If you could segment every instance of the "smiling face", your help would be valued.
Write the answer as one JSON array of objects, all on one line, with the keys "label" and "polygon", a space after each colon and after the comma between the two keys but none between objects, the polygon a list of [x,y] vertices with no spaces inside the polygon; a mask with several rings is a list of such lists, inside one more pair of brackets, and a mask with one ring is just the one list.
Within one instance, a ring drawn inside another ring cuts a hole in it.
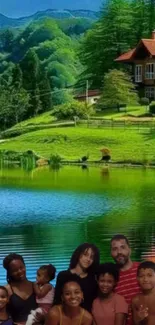
[{"label": "smiling face", "polygon": [[83,269],[87,269],[93,264],[94,260],[94,253],[91,248],[86,249],[81,255],[80,255],[78,263],[81,268]]},{"label": "smiling face", "polygon": [[81,303],[83,299],[83,294],[81,288],[78,283],[74,282],[69,282],[64,285],[62,296],[62,302],[69,307],[78,307]]},{"label": "smiling face", "polygon": [[0,310],[4,309],[5,307],[6,309],[6,306],[9,300],[8,294],[7,294],[6,290],[5,290],[1,288],[0,289]]},{"label": "smiling face", "polygon": [[154,289],[155,287],[155,271],[153,269],[149,268],[143,269],[143,268],[139,270],[139,273],[137,279],[141,288],[145,291]]},{"label": "smiling face", "polygon": [[123,266],[129,262],[131,253],[131,250],[124,238],[119,240],[113,240],[111,243],[111,255],[115,261],[118,265]]},{"label": "smiling face", "polygon": [[37,272],[37,282],[38,284],[43,285],[49,282],[50,280],[49,276],[48,275],[46,270],[42,270],[40,268]]},{"label": "smiling face", "polygon": [[18,281],[16,282],[22,281],[26,279],[26,271],[24,263],[20,260],[13,260],[10,264],[9,269],[9,273],[11,277],[13,280],[14,281]]},{"label": "smiling face", "polygon": [[114,278],[111,274],[107,273],[103,274],[102,273],[99,277],[98,282],[98,286],[101,294],[106,295],[108,295],[112,293],[114,288],[116,284],[116,282]]}]

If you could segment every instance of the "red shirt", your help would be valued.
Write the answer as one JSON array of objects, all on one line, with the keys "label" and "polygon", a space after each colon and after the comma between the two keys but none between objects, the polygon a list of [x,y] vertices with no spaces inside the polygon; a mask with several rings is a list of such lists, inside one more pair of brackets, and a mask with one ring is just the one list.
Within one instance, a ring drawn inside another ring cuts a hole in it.
[{"label": "red shirt", "polygon": [[140,293],[140,288],[137,281],[137,269],[140,263],[138,262],[133,262],[132,267],[129,269],[125,271],[120,271],[119,280],[117,285],[115,289],[115,292],[123,296],[130,307],[129,312],[129,316],[126,325],[132,325],[133,323],[132,324],[131,305],[131,301],[134,296],[139,293]]}]

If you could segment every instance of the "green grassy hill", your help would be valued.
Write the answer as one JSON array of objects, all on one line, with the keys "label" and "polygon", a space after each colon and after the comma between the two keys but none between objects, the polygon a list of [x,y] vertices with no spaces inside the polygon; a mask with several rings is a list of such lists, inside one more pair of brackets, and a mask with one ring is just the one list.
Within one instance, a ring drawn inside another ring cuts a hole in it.
[{"label": "green grassy hill", "polygon": [[116,162],[120,161],[129,162],[151,162],[155,161],[155,148],[154,143],[155,133],[151,133],[148,128],[141,131],[130,129],[102,129],[82,127],[71,127],[67,128],[54,128],[41,130],[27,133],[0,144],[0,150],[5,150],[25,151],[30,149],[35,151],[38,154],[44,157],[50,157],[51,154],[58,154],[68,160],[77,159],[89,153],[89,160],[99,160],[101,157],[100,149],[105,146],[111,150],[112,160]]}]

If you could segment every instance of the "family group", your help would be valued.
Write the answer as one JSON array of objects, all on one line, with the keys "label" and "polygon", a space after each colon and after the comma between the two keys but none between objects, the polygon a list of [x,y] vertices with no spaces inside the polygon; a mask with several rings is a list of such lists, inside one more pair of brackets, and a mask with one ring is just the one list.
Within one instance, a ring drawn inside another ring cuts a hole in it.
[{"label": "family group", "polygon": [[36,324],[55,325],[155,325],[155,265],[153,261],[136,262],[131,260],[131,248],[128,239],[123,235],[117,234],[110,241],[111,256],[115,262],[100,263],[100,254],[98,249],[94,244],[84,243],[77,247],[71,256],[70,263],[68,270],[62,271],[57,276],[55,289],[51,282],[55,277],[56,269],[52,264],[46,265],[42,265],[37,271],[36,280],[34,283],[28,280],[26,276],[26,266],[23,257],[15,253],[11,253],[4,258],[3,265],[7,272],[7,282],[6,286],[0,286],[0,325],[32,325]]}]

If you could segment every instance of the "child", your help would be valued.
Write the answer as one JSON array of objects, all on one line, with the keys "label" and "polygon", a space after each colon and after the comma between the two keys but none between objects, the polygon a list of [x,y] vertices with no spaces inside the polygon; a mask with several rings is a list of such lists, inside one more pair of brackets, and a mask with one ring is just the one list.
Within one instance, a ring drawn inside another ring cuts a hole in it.
[{"label": "child", "polygon": [[7,310],[7,305],[9,301],[9,297],[7,289],[3,286],[0,286],[0,325],[13,325],[13,321],[12,320],[9,316]]},{"label": "child", "polygon": [[56,268],[51,264],[47,265],[45,265],[40,267],[37,272],[37,280],[35,284],[34,285],[34,289],[36,296],[36,301],[40,307],[35,310],[32,310],[30,315],[29,315],[27,320],[26,325],[30,325],[38,321],[38,316],[40,320],[39,314],[40,315],[45,316],[45,315],[49,310],[53,303],[54,297],[54,288],[49,282],[53,280],[55,277]]},{"label": "child", "polygon": [[120,295],[116,293],[114,293],[114,289],[116,285],[119,278],[119,273],[118,269],[116,265],[112,263],[106,263],[100,265],[97,273],[97,278],[98,286],[99,290],[98,297],[94,300],[92,310],[92,314],[96,325],[124,325],[125,323],[126,317],[128,313],[128,306],[124,298]]},{"label": "child", "polygon": [[132,300],[132,304],[133,320],[135,325],[143,325],[141,324],[150,325],[154,325],[155,323],[155,263],[154,263],[150,261],[145,261],[140,264],[137,271],[137,277],[142,293],[136,295]]},{"label": "child", "polygon": [[68,280],[66,278],[66,282],[62,285],[61,297],[62,303],[53,307],[52,307],[47,316],[45,323],[45,325],[92,325],[92,318],[91,314],[80,306],[82,302],[83,298],[83,293],[81,287],[80,281],[79,280],[75,274],[71,274],[73,275],[69,275]]}]

